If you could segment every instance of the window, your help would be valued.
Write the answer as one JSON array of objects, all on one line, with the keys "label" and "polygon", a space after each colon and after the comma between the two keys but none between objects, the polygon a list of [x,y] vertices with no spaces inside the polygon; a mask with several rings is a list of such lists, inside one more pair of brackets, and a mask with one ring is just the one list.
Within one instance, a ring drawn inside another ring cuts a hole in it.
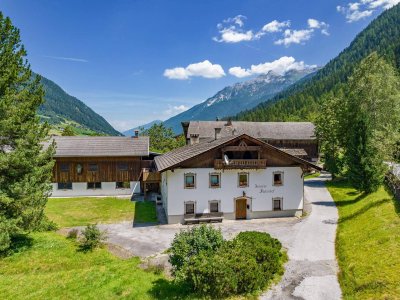
[{"label": "window", "polygon": [[116,189],[130,189],[130,182],[128,181],[126,182],[116,182]]},{"label": "window", "polygon": [[241,187],[248,187],[249,185],[249,173],[239,173],[238,176],[238,186]]},{"label": "window", "polygon": [[70,165],[67,163],[62,163],[60,166],[60,171],[63,172],[69,172],[70,168]]},{"label": "window", "polygon": [[63,183],[58,183],[58,190],[72,190],[72,182],[65,182]]},{"label": "window", "polygon": [[88,182],[87,185],[87,189],[100,189],[102,188],[101,183],[102,182]]},{"label": "window", "polygon": [[98,165],[96,164],[89,164],[88,168],[89,170],[89,171],[93,172],[97,172],[98,170]]},{"label": "window", "polygon": [[219,212],[219,201],[214,200],[209,202],[209,207],[210,213],[214,213]]},{"label": "window", "polygon": [[119,171],[127,171],[129,170],[128,165],[128,163],[118,163],[117,167]]},{"label": "window", "polygon": [[282,198],[273,198],[273,209],[274,211],[278,211],[282,210]]},{"label": "window", "polygon": [[209,180],[210,182],[210,188],[219,188],[221,186],[220,181],[220,175],[222,174],[218,173],[211,173],[210,176]]},{"label": "window", "polygon": [[185,177],[185,188],[189,189],[191,188],[195,188],[196,186],[196,175],[192,173],[188,173],[184,175]]},{"label": "window", "polygon": [[274,172],[273,175],[273,185],[283,185],[283,172]]},{"label": "window", "polygon": [[185,202],[185,214],[194,214],[195,212],[195,203],[192,201],[188,201],[190,202]]}]

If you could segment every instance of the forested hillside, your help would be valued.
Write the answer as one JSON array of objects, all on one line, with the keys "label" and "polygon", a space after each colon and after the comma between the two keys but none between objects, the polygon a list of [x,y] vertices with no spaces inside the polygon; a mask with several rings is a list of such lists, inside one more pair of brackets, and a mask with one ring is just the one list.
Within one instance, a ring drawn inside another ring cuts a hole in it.
[{"label": "forested hillside", "polygon": [[44,88],[45,94],[45,102],[39,109],[39,115],[55,128],[61,129],[68,125],[74,127],[76,133],[95,134],[120,135],[107,121],[78,99],[66,93],[62,88],[52,81],[42,76],[41,82]]},{"label": "forested hillside", "polygon": [[370,23],[368,27],[358,34],[351,44],[334,59],[332,60],[313,77],[300,83],[293,85],[270,100],[262,103],[256,107],[250,110],[244,111],[236,115],[235,119],[251,121],[263,121],[314,120],[326,93],[338,91],[342,85],[346,82],[349,76],[362,59],[366,57],[371,53],[375,51],[398,69],[400,68],[400,3],[392,8],[385,11],[376,19]]}]

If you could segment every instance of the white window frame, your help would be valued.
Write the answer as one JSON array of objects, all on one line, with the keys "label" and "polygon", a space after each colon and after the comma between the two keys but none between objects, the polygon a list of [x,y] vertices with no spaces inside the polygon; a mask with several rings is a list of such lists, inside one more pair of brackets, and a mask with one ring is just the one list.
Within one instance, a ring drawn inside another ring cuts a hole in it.
[{"label": "white window frame", "polygon": [[[272,177],[272,185],[275,186],[283,186],[284,184],[284,172],[282,171],[274,171]],[[281,183],[275,183],[275,175],[276,175],[279,174],[281,178]]]},{"label": "white window frame", "polygon": [[[214,173],[209,173],[209,188],[215,189],[217,188],[221,188],[221,173],[217,172],[212,172]],[[219,185],[217,186],[213,186],[211,183],[211,177],[213,176],[218,176],[219,180],[217,181],[219,181]]]},{"label": "white window frame", "polygon": [[209,200],[208,206],[210,214],[211,212],[212,214],[211,208],[211,204],[217,203],[218,207],[218,211],[216,212],[221,212],[221,201],[219,200]]},{"label": "white window frame", "polygon": [[[240,188],[244,188],[249,187],[249,183],[250,177],[249,179],[250,175],[249,172],[239,172],[238,175],[238,187]],[[247,177],[247,185],[243,186],[240,185],[240,175],[246,175]]]},{"label": "white window frame", "polygon": [[[184,204],[184,215],[192,214],[196,214],[196,201],[192,201],[193,200],[189,201],[185,201]],[[186,209],[186,205],[188,204],[193,204],[193,213],[187,213]]]},{"label": "white window frame", "polygon": [[[184,188],[187,189],[196,189],[196,174],[194,173],[184,173]],[[189,187],[185,184],[187,184],[186,179],[187,176],[193,176],[194,178],[193,183],[193,187]]]},{"label": "white window frame", "polygon": [[[283,197],[275,197],[273,198],[272,199],[272,210],[275,211],[282,211],[283,209]],[[274,205],[276,200],[279,200],[280,202],[280,209],[275,209],[275,205]]]}]

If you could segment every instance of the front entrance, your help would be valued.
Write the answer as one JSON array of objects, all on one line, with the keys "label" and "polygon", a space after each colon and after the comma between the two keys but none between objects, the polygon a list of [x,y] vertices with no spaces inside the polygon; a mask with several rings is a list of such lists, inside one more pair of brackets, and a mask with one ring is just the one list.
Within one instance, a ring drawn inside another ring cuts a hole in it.
[{"label": "front entrance", "polygon": [[239,198],[241,199],[236,199],[236,209],[235,213],[236,219],[246,219],[247,215],[247,199],[245,198]]}]

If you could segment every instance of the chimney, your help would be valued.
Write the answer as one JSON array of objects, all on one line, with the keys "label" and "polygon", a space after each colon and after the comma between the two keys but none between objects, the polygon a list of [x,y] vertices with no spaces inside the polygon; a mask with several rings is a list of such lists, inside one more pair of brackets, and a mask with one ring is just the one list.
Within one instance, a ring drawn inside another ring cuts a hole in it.
[{"label": "chimney", "polygon": [[199,134],[190,134],[190,145],[198,144],[199,142]]},{"label": "chimney", "polygon": [[225,126],[232,126],[232,121],[230,117],[227,121],[227,122]]},{"label": "chimney", "polygon": [[138,138],[139,136],[139,130],[134,130],[134,133],[133,138]]},{"label": "chimney", "polygon": [[221,128],[214,128],[215,130],[215,140],[219,139],[220,138]]}]

